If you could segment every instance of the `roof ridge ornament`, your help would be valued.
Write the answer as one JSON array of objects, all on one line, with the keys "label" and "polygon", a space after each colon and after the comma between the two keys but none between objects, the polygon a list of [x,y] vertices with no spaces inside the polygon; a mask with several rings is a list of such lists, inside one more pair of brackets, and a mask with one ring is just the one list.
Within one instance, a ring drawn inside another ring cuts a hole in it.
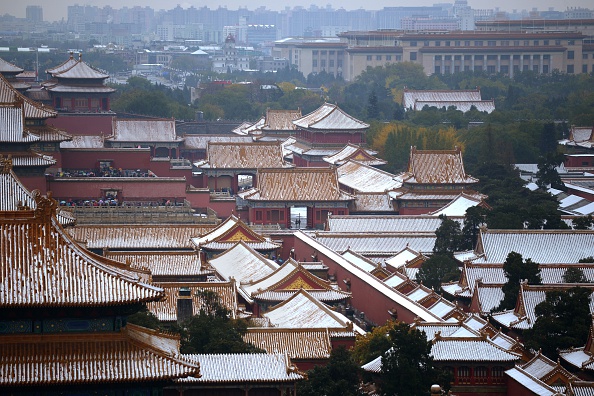
[{"label": "roof ridge ornament", "polygon": [[0,174],[9,174],[11,171],[13,167],[12,155],[10,154],[9,154],[5,157],[1,155],[0,156]]},{"label": "roof ridge ornament", "polygon": [[47,197],[44,197],[38,189],[32,191],[32,195],[36,203],[35,216],[45,221],[50,221],[52,217],[56,215],[57,208],[58,204],[57,201],[52,198],[52,193],[48,191],[47,193]]}]

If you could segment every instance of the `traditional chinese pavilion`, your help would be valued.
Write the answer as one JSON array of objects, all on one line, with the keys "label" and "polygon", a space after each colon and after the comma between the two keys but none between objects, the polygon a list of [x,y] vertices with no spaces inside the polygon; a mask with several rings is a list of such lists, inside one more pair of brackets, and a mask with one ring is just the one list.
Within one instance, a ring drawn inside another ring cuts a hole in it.
[{"label": "traditional chinese pavilion", "polygon": [[296,166],[305,167],[327,166],[328,164],[323,158],[332,156],[339,152],[348,144],[366,145],[366,135],[369,125],[347,114],[336,105],[324,103],[320,108],[292,122],[296,127],[295,135],[296,142],[287,148],[293,152],[293,162]]},{"label": "traditional chinese pavilion", "polygon": [[99,71],[82,61],[82,54],[79,54],[79,59],[75,60],[72,52],[69,59],[56,67],[45,70],[52,77],[41,84],[49,93],[53,107],[60,111],[71,112],[90,112],[97,113],[110,111],[110,96],[116,90],[105,85],[105,81],[109,75]]},{"label": "traditional chinese pavilion", "polygon": [[292,168],[290,169],[258,169],[256,187],[237,194],[244,200],[249,210],[249,221],[254,224],[277,224],[287,228],[291,228],[291,207],[307,207],[307,228],[323,228],[329,213],[344,215],[349,213],[348,205],[354,198],[340,189],[336,169],[328,168]]},{"label": "traditional chinese pavilion", "polygon": [[395,202],[395,209],[400,215],[417,214],[425,214],[439,209],[455,199],[463,192],[468,196],[480,200],[486,197],[472,189],[478,183],[478,179],[466,174],[460,148],[452,150],[419,150],[412,146],[407,171],[398,177],[402,180],[402,186],[390,192],[390,195]]}]

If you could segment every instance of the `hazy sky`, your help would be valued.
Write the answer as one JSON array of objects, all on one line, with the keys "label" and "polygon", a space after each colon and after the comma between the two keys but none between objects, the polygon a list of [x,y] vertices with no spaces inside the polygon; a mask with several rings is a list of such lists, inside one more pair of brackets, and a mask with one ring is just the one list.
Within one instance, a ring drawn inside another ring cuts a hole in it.
[{"label": "hazy sky", "polygon": [[[58,20],[67,16],[67,6],[74,4],[99,6],[110,5],[115,8],[126,6],[130,7],[135,5],[150,6],[156,10],[163,9],[172,9],[178,4],[184,8],[191,6],[198,8],[206,6],[214,10],[220,6],[233,10],[243,7],[252,10],[260,6],[264,6],[272,10],[279,10],[285,7],[302,6],[308,7],[312,4],[316,4],[321,7],[330,3],[334,9],[342,7],[348,10],[363,8],[370,10],[378,10],[388,6],[409,6],[414,5],[429,6],[435,3],[444,2],[453,3],[453,0],[418,0],[413,2],[400,0],[369,0],[363,3],[358,0],[324,1],[319,2],[310,0],[292,0],[279,2],[274,0],[245,0],[199,1],[129,0],[84,0],[78,1],[74,0],[24,0],[20,1],[8,0],[0,0],[0,16],[7,13],[19,17],[25,17],[26,5],[39,5],[43,6],[44,19],[48,21]],[[560,12],[570,7],[592,7],[592,0],[495,0],[468,0],[469,5],[475,8],[491,8],[498,7],[502,10],[511,11],[515,9],[519,11],[523,9],[529,10],[535,7],[542,11],[552,7]]]}]

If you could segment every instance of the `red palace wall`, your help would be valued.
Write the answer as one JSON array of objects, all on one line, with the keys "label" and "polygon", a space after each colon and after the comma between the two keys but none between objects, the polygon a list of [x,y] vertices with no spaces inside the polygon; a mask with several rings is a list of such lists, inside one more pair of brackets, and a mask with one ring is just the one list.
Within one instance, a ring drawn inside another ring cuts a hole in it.
[{"label": "red palace wall", "polygon": [[103,197],[102,189],[106,189],[121,190],[118,200],[147,201],[166,199],[175,199],[182,202],[186,195],[186,182],[182,179],[167,179],[161,180],[154,178],[106,178],[57,178],[48,182],[49,189],[53,192],[53,196],[57,199],[99,199]]},{"label": "red palace wall", "polygon": [[77,115],[73,116],[59,116],[56,118],[47,119],[46,123],[54,126],[65,131],[70,134],[77,135],[101,135],[108,136],[112,134],[112,123],[113,115]]},{"label": "red palace wall", "polygon": [[567,167],[594,167],[594,154],[590,155],[566,155],[564,165]]},{"label": "red palace wall", "polygon": [[365,317],[370,321],[378,325],[382,325],[388,320],[393,319],[387,311],[396,308],[398,313],[398,319],[408,323],[413,323],[417,315],[398,305],[391,299],[335,262],[321,252],[315,252],[313,248],[299,238],[295,238],[294,244],[297,260],[302,260],[311,257],[313,253],[317,253],[319,261],[323,261],[324,264],[329,267],[328,274],[335,276],[337,283],[342,290],[347,290],[344,280],[350,280],[350,291],[354,294],[351,303],[354,308],[365,313]]},{"label": "red palace wall", "polygon": [[[66,149],[62,150],[62,169],[95,169],[99,168],[99,160],[109,160],[113,161],[113,168],[132,169],[143,169],[141,170],[152,169],[153,164],[150,160],[150,149],[145,148],[143,149],[104,149],[90,150],[86,149],[82,150],[71,149],[73,150]],[[169,162],[166,162],[167,168],[169,168]],[[161,176],[159,173],[155,172],[157,175]]]},{"label": "red palace wall", "polygon": [[47,189],[48,185],[45,176],[23,176],[19,175],[18,178],[26,188],[30,191],[37,189],[43,194],[46,194],[48,190]]}]

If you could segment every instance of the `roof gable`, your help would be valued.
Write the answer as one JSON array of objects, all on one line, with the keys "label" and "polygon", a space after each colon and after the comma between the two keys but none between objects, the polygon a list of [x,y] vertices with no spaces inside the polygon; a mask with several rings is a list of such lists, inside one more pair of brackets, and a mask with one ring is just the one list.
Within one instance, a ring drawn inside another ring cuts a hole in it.
[{"label": "roof gable", "polygon": [[27,119],[45,119],[57,116],[57,111],[36,102],[23,95],[19,92],[0,74],[0,103],[10,103],[18,101],[22,101],[24,104],[24,117]]},{"label": "roof gable", "polygon": [[323,157],[323,160],[331,164],[340,165],[345,163],[350,160],[356,161],[370,165],[374,166],[386,164],[387,162],[372,155],[369,150],[364,149],[360,146],[349,143],[341,150],[337,153],[331,156]]}]

